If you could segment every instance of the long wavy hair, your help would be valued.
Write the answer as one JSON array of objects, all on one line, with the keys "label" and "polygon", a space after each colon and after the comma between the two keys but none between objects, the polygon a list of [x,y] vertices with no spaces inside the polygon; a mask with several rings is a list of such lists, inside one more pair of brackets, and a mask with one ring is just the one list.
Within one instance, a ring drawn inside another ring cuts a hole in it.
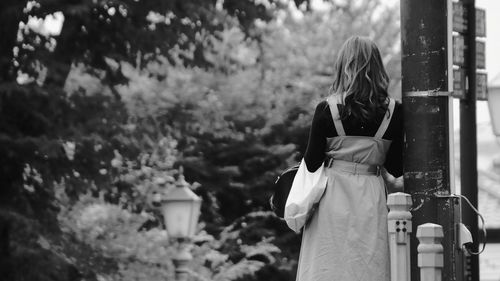
[{"label": "long wavy hair", "polygon": [[367,37],[363,37],[353,36],[346,40],[339,52],[334,67],[334,77],[331,89],[331,94],[342,94],[346,97],[343,103],[344,106],[340,113],[341,119],[345,119],[351,115],[357,120],[370,122],[381,113],[383,114],[387,108],[389,78],[383,64],[379,50],[375,43]]}]

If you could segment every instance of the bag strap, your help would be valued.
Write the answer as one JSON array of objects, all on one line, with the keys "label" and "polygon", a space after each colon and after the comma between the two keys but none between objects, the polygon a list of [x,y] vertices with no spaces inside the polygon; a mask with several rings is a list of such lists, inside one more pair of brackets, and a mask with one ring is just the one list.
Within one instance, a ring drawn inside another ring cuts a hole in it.
[{"label": "bag strap", "polygon": [[389,125],[392,118],[395,106],[395,100],[391,98],[390,97],[389,105],[387,109],[387,111],[374,137],[377,138],[382,138],[386,131]]},{"label": "bag strap", "polygon": [[335,97],[331,95],[327,98],[327,100],[331,113],[334,124],[334,126],[338,136],[345,136],[345,131],[342,124],[337,106],[340,95],[338,95]]}]

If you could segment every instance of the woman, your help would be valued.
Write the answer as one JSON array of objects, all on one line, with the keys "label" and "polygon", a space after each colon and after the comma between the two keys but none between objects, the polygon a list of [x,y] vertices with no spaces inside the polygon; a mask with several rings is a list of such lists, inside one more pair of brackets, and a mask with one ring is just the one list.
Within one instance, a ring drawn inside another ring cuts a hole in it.
[{"label": "woman", "polygon": [[402,106],[389,97],[387,91],[389,79],[382,62],[378,48],[370,39],[363,37],[351,37],[343,44],[334,66],[334,76],[330,97],[317,105],[312,123],[307,149],[304,158],[308,173],[312,176],[323,168],[328,178],[327,187],[316,209],[304,228],[297,275],[297,281],[390,281],[389,255],[387,221],[386,190],[383,177],[387,170],[391,175],[385,175],[392,185],[402,182],[402,178],[394,179],[402,175],[403,124]]}]

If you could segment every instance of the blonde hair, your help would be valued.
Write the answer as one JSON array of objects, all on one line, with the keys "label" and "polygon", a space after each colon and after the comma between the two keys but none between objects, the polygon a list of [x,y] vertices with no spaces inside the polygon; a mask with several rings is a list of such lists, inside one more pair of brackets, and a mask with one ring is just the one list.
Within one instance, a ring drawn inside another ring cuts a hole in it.
[{"label": "blonde hair", "polygon": [[346,40],[339,52],[334,67],[334,77],[331,89],[331,94],[345,94],[344,108],[341,111],[341,119],[344,119],[351,115],[355,118],[362,121],[371,121],[380,112],[385,112],[387,105],[389,78],[384,67],[379,50],[375,43],[370,38],[354,36]]}]

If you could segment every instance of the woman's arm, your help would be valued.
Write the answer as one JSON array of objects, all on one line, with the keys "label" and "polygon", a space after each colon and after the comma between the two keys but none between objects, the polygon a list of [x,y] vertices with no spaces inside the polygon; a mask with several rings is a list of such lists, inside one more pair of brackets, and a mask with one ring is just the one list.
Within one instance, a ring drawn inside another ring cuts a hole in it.
[{"label": "woman's arm", "polygon": [[403,192],[404,186],[404,181],[403,176],[395,177],[391,174],[384,168],[382,168],[381,174],[384,179],[384,181],[388,190],[388,193],[399,192]]},{"label": "woman's arm", "polygon": [[330,114],[327,101],[321,101],[317,106],[313,118],[308,141],[307,148],[304,157],[308,172],[313,172],[317,170],[323,163],[325,158],[326,136],[326,114]]},{"label": "woman's arm", "polygon": [[402,177],[403,173],[403,161],[404,139],[404,131],[403,114],[402,105],[399,103],[397,103],[388,129],[384,137],[384,138],[392,140],[392,141],[386,156],[386,160],[384,166],[388,173],[389,173],[396,178]]},{"label": "woman's arm", "polygon": [[382,171],[382,175],[386,184],[389,193],[403,191],[404,184],[403,175],[403,161],[404,139],[404,129],[402,104],[397,103],[389,127],[390,133],[386,136],[393,140],[386,156],[386,160]]}]

